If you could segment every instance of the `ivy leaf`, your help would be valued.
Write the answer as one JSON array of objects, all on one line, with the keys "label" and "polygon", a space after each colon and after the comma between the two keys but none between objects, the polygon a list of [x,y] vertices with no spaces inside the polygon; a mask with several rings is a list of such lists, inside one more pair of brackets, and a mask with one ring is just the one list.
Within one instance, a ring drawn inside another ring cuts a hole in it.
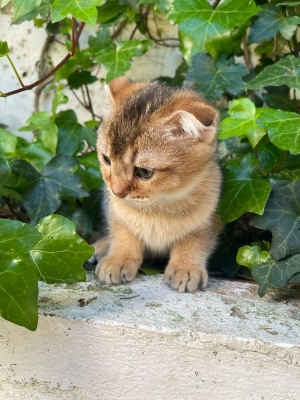
[{"label": "ivy leaf", "polygon": [[300,153],[300,115],[296,113],[283,111],[281,110],[265,109],[261,114],[257,120],[257,124],[261,126],[263,129],[267,129],[270,140],[274,145],[283,150],[289,150],[292,154],[296,155]]},{"label": "ivy leaf", "polygon": [[52,23],[60,21],[69,14],[94,27],[96,23],[97,17],[97,10],[96,6],[104,2],[100,0],[88,0],[90,1],[82,0],[55,0],[52,6],[52,10],[51,17]]},{"label": "ivy leaf", "polygon": [[256,153],[259,164],[265,174],[268,174],[275,169],[276,165],[278,164],[283,153],[280,149],[272,144],[269,140],[268,136],[265,136],[258,144],[256,148]]},{"label": "ivy leaf", "polygon": [[14,0],[14,11],[15,9],[14,16],[14,22],[40,5],[41,1],[42,0]]},{"label": "ivy leaf", "polygon": [[271,261],[272,259],[269,252],[268,251],[264,251],[258,246],[250,246],[246,245],[239,248],[236,258],[237,264],[245,266],[251,269],[256,265],[260,264],[264,264]]},{"label": "ivy leaf", "polygon": [[223,221],[228,222],[235,220],[247,211],[253,212],[260,215],[264,212],[264,208],[271,190],[271,184],[267,181],[261,178],[259,171],[259,165],[257,160],[249,153],[241,159],[236,159],[228,161],[226,167],[226,173],[225,188],[223,196],[219,204],[218,211]]},{"label": "ivy leaf", "polygon": [[0,7],[0,9],[4,8],[7,4],[9,4],[11,0],[2,0]]},{"label": "ivy leaf", "polygon": [[100,187],[102,183],[102,179],[100,169],[99,163],[96,151],[92,151],[82,156],[76,157],[79,161],[85,168],[80,168],[78,172],[81,177],[84,188],[88,191],[96,189]]},{"label": "ivy leaf", "polygon": [[[24,160],[19,159],[15,158],[9,158],[6,160],[8,164],[12,174],[14,174],[12,188],[22,194],[35,182],[39,179],[39,174],[33,166],[29,163]],[[5,185],[10,186],[8,182]]]},{"label": "ivy leaf", "polygon": [[37,171],[41,172],[47,163],[53,158],[53,154],[49,150],[45,148],[41,141],[39,139],[31,143],[29,143],[24,139],[20,137],[17,137],[16,157],[30,162]]},{"label": "ivy leaf", "polygon": [[286,13],[284,8],[277,6],[273,4],[266,4],[261,7],[262,10],[257,14],[259,18],[252,26],[250,31],[249,40],[249,44],[257,43],[261,43],[270,39],[271,39],[279,32],[286,40],[290,40],[297,28],[297,26],[300,22],[300,18],[297,16],[287,17]]},{"label": "ivy leaf", "polygon": [[211,100],[220,99],[224,91],[233,95],[240,95],[243,91],[244,84],[242,77],[248,74],[247,68],[241,64],[234,64],[231,59],[226,59],[226,55],[222,55],[215,65],[213,61],[209,55],[205,53],[201,53],[194,56],[192,60],[192,65],[185,76],[188,82],[196,82],[198,90],[204,94],[206,98]]},{"label": "ivy leaf", "polygon": [[[98,33],[96,37],[90,36],[88,40],[88,43],[92,51],[98,51],[111,45],[113,41],[110,36],[108,28],[101,28]],[[110,2],[106,2],[105,5],[109,3],[112,3]]]},{"label": "ivy leaf", "polygon": [[50,215],[42,219],[35,228],[41,233],[41,239],[30,252],[32,258],[36,266],[38,274],[38,279],[50,284],[57,283],[64,283],[71,284],[77,282],[84,282],[86,279],[85,272],[82,267],[83,263],[92,256],[94,249],[85,242],[76,232],[76,227],[75,223],[60,215]]},{"label": "ivy leaf", "polygon": [[279,173],[273,174],[271,175],[269,179],[271,184],[273,188],[279,188],[285,186],[289,185],[288,184],[298,180],[300,180],[300,169],[296,169],[294,170],[284,170]]},{"label": "ivy leaf", "polygon": [[229,155],[235,154],[236,155],[242,156],[252,151],[252,148],[248,140],[241,140],[241,138],[240,138],[236,136],[233,137],[223,141],[218,142],[218,152],[220,156],[221,159]]},{"label": "ivy leaf", "polygon": [[241,98],[243,99],[234,100],[231,105],[228,112],[230,117],[226,118],[221,122],[220,127],[220,133],[218,137],[219,140],[224,140],[236,136],[246,136],[254,149],[257,144],[267,132],[264,128],[257,124],[257,119],[261,113],[263,109],[256,109],[255,105],[250,100],[246,98]]},{"label": "ivy leaf", "polygon": [[68,101],[68,97],[60,90],[56,92],[52,101],[52,114],[56,114],[57,107],[61,104],[66,104]]},{"label": "ivy leaf", "polygon": [[253,0],[249,0],[246,8],[243,2],[236,0],[230,0],[222,1],[215,10],[206,0],[175,0],[171,9],[166,17],[173,23],[179,23],[179,37],[181,41],[181,49],[187,61],[191,59],[193,55],[201,52],[210,51],[214,42],[219,41],[219,45],[226,40],[226,36],[230,35],[233,28],[244,23],[259,11]]},{"label": "ivy leaf", "polygon": [[101,24],[107,23],[111,21],[111,20],[115,21],[115,19],[121,15],[125,12],[126,12],[127,7],[123,5],[117,0],[109,0],[99,7],[97,7],[98,9],[98,13],[97,22]]},{"label": "ivy leaf", "polygon": [[82,206],[90,218],[93,224],[93,227],[99,230],[100,227],[102,223],[105,224],[104,220],[101,214],[101,204],[103,204],[102,200],[103,198],[103,190],[98,187],[98,188],[90,191],[89,193],[89,197],[86,197],[83,199]]},{"label": "ivy leaf", "polygon": [[277,260],[300,252],[300,208],[299,204],[300,194],[300,180],[297,180],[283,187],[277,188],[275,187],[270,196],[265,208],[264,214],[261,216],[256,216],[251,220],[251,224],[258,228],[272,231],[272,245],[270,251],[271,255]]},{"label": "ivy leaf", "polygon": [[272,65],[266,67],[252,80],[246,85],[246,89],[256,90],[268,86],[277,86],[286,85],[291,88],[298,90],[300,90],[300,59],[293,55],[289,55],[276,63]]},{"label": "ivy leaf", "polygon": [[16,186],[16,185],[18,181],[18,174],[17,174],[13,171],[12,171],[9,159],[0,157],[0,197],[3,196],[9,196],[15,198],[19,200],[23,200],[19,193],[12,189]]},{"label": "ivy leaf", "polygon": [[47,150],[54,154],[56,153],[57,139],[58,130],[56,125],[52,120],[52,115],[47,112],[37,112],[32,115],[27,121],[28,125],[19,129],[19,131],[38,131],[37,135]]},{"label": "ivy leaf", "polygon": [[66,156],[73,156],[79,149],[84,138],[84,127],[78,123],[76,113],[72,110],[67,110],[59,113],[56,118],[55,122],[58,128],[58,138],[57,153]]},{"label": "ivy leaf", "polygon": [[6,41],[0,41],[0,57],[6,56],[9,52],[9,50],[8,43]]},{"label": "ivy leaf", "polygon": [[298,254],[280,261],[272,260],[266,264],[262,264],[254,266],[252,270],[252,275],[255,280],[259,285],[258,294],[261,298],[265,295],[266,289],[271,287],[276,288],[282,288],[286,286],[288,282],[292,279],[294,275],[300,272],[300,254]]},{"label": "ivy leaf", "polygon": [[285,85],[282,86],[276,87],[267,87],[264,89],[264,93],[262,95],[263,100],[268,106],[269,107],[275,109],[280,109],[284,111],[290,111],[297,112],[297,108],[294,99],[290,99],[289,95],[290,89]]},{"label": "ivy leaf", "polygon": [[[76,227],[76,231],[78,235],[84,239],[86,239],[90,237],[92,233],[93,227],[93,226],[92,222],[90,218],[83,208],[77,208],[76,210],[71,213],[68,217],[69,219],[75,223]],[[90,256],[86,258],[90,258],[92,256]]]},{"label": "ivy leaf", "polygon": [[29,252],[40,239],[40,233],[33,227],[27,224],[16,221],[0,219],[0,251],[1,255],[0,274],[0,314],[4,319],[25,327],[33,331],[37,328],[38,314],[37,304],[38,292],[38,281],[36,269],[30,257]]},{"label": "ivy leaf", "polygon": [[17,140],[16,136],[10,132],[6,130],[2,129],[0,129],[0,152],[1,154],[14,153],[16,148]]},{"label": "ivy leaf", "polygon": [[88,194],[82,187],[80,177],[74,173],[78,167],[78,161],[74,158],[58,155],[53,158],[46,166],[39,177],[37,181],[24,197],[23,204],[30,218],[32,225],[35,225],[39,220],[41,218],[55,212],[59,207],[61,203],[61,197],[74,198],[76,199],[82,197],[88,196]]},{"label": "ivy leaf", "polygon": [[32,20],[39,15],[44,19],[47,17],[51,10],[51,4],[49,0],[42,0],[38,6],[34,8],[30,11],[21,16],[14,19],[14,24],[20,24],[23,22],[28,20],[28,21]]},{"label": "ivy leaf", "polygon": [[97,77],[92,75],[90,71],[81,71],[77,70],[70,74],[68,78],[68,82],[70,89],[77,89],[81,87],[83,85],[91,84],[97,81],[98,79]]},{"label": "ivy leaf", "polygon": [[145,53],[148,49],[152,42],[151,40],[142,40],[144,41],[136,40],[128,40],[119,42],[114,48],[109,48],[103,49],[95,53],[94,60],[97,62],[103,63],[104,66],[108,72],[105,80],[110,81],[116,77],[122,75],[130,68],[131,64],[131,58],[139,56]]}]

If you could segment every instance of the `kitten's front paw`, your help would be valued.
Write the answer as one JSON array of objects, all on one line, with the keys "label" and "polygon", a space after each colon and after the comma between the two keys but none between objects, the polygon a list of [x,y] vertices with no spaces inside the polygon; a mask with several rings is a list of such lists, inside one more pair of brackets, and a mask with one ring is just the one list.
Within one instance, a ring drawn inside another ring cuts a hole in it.
[{"label": "kitten's front paw", "polygon": [[106,256],[98,263],[95,272],[99,276],[100,281],[109,284],[115,284],[126,283],[132,281],[135,277],[138,271],[141,261],[139,260],[125,260],[115,256]]},{"label": "kitten's front paw", "polygon": [[200,283],[202,288],[204,288],[207,286],[208,279],[208,275],[206,269],[201,267],[197,267],[190,265],[179,266],[170,262],[166,268],[164,277],[165,283],[169,285],[180,292],[184,292],[187,291],[191,292],[196,291]]}]

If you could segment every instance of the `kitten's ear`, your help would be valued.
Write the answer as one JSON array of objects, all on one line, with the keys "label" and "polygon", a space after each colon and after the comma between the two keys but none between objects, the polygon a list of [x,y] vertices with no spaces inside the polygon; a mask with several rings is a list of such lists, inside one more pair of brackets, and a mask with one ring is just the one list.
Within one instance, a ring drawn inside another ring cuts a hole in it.
[{"label": "kitten's ear", "polygon": [[196,110],[192,109],[193,113],[187,111],[181,110],[174,112],[167,120],[167,126],[171,127],[171,132],[173,136],[189,135],[195,138],[198,138],[208,144],[210,144],[215,140],[217,132],[218,124],[218,113],[215,109],[211,107],[206,105],[202,105],[200,109]]},{"label": "kitten's ear", "polygon": [[120,76],[122,77],[118,77],[113,80],[107,85],[105,85],[105,89],[107,97],[109,108],[109,110],[115,106],[122,98],[132,84],[132,83],[133,82],[124,76]]}]

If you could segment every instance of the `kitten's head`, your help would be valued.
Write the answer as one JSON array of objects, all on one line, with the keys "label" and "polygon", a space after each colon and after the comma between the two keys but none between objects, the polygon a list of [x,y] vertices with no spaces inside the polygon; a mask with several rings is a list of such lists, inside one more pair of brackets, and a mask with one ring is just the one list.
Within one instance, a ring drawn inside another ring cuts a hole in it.
[{"label": "kitten's head", "polygon": [[107,85],[108,105],[98,137],[97,148],[103,178],[109,190],[116,196],[136,205],[151,202],[158,204],[180,200],[194,189],[195,184],[199,184],[199,180],[203,171],[214,158],[216,146],[216,138],[218,118],[218,111],[195,92],[185,89],[171,88],[157,82],[133,82],[124,77],[119,77]]}]

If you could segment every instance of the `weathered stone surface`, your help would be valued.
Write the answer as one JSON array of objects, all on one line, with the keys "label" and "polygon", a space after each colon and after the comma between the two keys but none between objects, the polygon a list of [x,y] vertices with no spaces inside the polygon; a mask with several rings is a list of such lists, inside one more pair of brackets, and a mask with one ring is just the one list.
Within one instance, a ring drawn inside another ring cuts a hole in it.
[{"label": "weathered stone surface", "polygon": [[298,384],[300,376],[300,322],[298,318],[300,307],[299,290],[270,291],[263,300],[256,295],[257,285],[250,283],[211,279],[208,289],[204,292],[179,294],[163,284],[162,276],[141,276],[133,283],[121,286],[109,286],[100,284],[90,272],[88,282],[74,285],[41,285],[39,306],[41,315],[37,332],[30,332],[0,319],[0,399],[117,399],[127,400],[144,399],[180,400],[185,399],[223,400],[242,399],[299,399]]}]

